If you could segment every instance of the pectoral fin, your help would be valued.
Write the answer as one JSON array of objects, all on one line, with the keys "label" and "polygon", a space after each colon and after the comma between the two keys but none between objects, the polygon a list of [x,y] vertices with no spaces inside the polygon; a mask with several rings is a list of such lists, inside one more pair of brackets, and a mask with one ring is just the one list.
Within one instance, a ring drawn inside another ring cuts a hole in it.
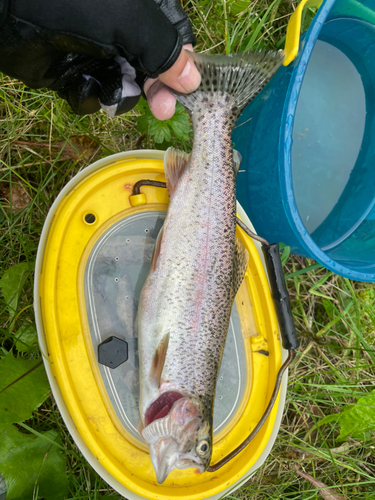
[{"label": "pectoral fin", "polygon": [[245,274],[247,268],[249,256],[248,252],[239,239],[236,236],[235,241],[235,247],[233,261],[233,273],[232,290],[232,294],[233,299],[234,299],[241,284]]},{"label": "pectoral fin", "polygon": [[145,427],[141,420],[141,418],[138,422],[137,427],[138,434],[139,434],[143,441],[147,444],[144,438],[143,437],[142,433]]},{"label": "pectoral fin", "polygon": [[160,381],[162,372],[164,367],[166,355],[168,347],[169,339],[169,333],[164,336],[164,337],[159,344],[158,348],[157,348],[155,353],[153,359],[150,372],[150,378],[157,388],[160,386]]},{"label": "pectoral fin", "polygon": [[190,155],[182,151],[176,149],[172,147],[167,149],[164,158],[164,168],[165,174],[168,193],[170,198],[172,198],[177,186],[180,179],[184,173],[189,163],[190,159]]}]

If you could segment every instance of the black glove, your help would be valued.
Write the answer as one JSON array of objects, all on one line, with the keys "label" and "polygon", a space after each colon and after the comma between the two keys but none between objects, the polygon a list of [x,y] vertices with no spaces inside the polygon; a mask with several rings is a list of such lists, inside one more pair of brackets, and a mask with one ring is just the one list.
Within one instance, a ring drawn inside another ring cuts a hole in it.
[{"label": "black glove", "polygon": [[33,88],[46,87],[57,91],[59,95],[67,100],[76,114],[94,113],[102,107],[112,116],[128,111],[138,102],[145,77],[156,77],[170,68],[178,58],[183,44],[195,42],[191,26],[178,0],[0,0],[0,71],[18,79]]}]

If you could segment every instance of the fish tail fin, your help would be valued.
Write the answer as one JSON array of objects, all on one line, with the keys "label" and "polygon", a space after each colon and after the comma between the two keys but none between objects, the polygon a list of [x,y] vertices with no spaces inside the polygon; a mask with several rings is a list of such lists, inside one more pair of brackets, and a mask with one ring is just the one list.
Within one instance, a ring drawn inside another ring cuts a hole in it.
[{"label": "fish tail fin", "polygon": [[245,53],[222,55],[211,55],[188,52],[189,56],[194,62],[201,75],[201,83],[197,90],[189,94],[182,94],[172,91],[178,100],[190,113],[201,110],[203,104],[214,100],[223,103],[223,97],[232,95],[233,99],[225,100],[238,116],[245,106],[257,95],[276,72],[284,60],[284,51],[260,51],[254,52],[250,51]]}]

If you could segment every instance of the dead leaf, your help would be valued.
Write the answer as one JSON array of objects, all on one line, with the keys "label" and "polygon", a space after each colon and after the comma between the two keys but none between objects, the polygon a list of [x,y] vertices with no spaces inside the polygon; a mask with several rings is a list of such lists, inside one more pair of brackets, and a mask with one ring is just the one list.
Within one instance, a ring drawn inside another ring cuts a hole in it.
[{"label": "dead leaf", "polygon": [[296,453],[292,452],[288,452],[284,454],[287,459],[294,460],[298,460],[298,457]]},{"label": "dead leaf", "polygon": [[99,145],[97,141],[88,136],[82,135],[78,135],[69,137],[69,142],[65,141],[61,141],[51,144],[45,142],[25,141],[15,141],[12,143],[22,146],[38,148],[49,151],[50,150],[59,153],[65,158],[77,161],[83,159],[89,160],[93,158],[93,156],[99,152]]},{"label": "dead leaf", "polygon": [[30,203],[31,199],[27,189],[25,185],[17,179],[12,177],[12,184],[4,183],[0,183],[0,197],[7,202],[9,208],[5,207],[5,211],[9,211],[10,205],[12,205],[12,212],[16,213],[23,209]]},{"label": "dead leaf", "polygon": [[349,442],[345,442],[345,443],[341,445],[342,446],[336,448],[332,448],[330,449],[331,453],[345,453],[349,451],[350,447],[350,446]]},{"label": "dead leaf", "polygon": [[311,476],[298,470],[297,469],[297,474],[306,479],[314,486],[319,489],[319,492],[321,496],[322,496],[324,500],[346,500],[346,497],[342,495],[337,493],[337,492],[320,481],[317,480]]}]

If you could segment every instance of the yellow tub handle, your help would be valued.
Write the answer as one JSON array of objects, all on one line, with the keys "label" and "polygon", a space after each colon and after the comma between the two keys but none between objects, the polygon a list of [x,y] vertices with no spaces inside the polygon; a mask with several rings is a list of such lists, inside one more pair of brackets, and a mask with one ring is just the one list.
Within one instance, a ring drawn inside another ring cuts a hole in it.
[{"label": "yellow tub handle", "polygon": [[289,65],[296,57],[298,53],[301,27],[301,21],[303,9],[311,7],[319,8],[323,0],[302,0],[299,4],[290,18],[287,28],[286,41],[284,50],[285,54],[285,58],[283,64],[285,66]]}]

